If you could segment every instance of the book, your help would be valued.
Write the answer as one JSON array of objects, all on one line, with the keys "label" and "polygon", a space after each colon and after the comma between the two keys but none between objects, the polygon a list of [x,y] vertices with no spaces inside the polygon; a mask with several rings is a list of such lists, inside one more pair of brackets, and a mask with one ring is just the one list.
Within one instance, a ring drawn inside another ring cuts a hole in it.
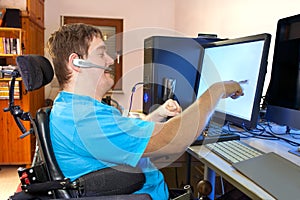
[{"label": "book", "polygon": [[7,9],[3,8],[1,9],[0,10],[0,27],[1,27],[5,24],[3,23],[4,19],[3,21],[5,14],[6,10]]},{"label": "book", "polygon": [[0,37],[0,54],[5,54],[4,43],[4,37]]}]

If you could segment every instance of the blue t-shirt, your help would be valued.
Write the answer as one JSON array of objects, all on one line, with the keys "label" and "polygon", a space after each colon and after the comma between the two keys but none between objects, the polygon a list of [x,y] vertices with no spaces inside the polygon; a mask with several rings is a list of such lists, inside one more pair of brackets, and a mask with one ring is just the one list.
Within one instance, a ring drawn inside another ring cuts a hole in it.
[{"label": "blue t-shirt", "polygon": [[151,162],[149,158],[141,158],[154,129],[154,123],[137,119],[122,117],[119,111],[113,107],[102,103],[90,97],[79,95],[61,91],[55,100],[50,116],[50,125],[51,139],[54,151],[58,164],[64,175],[73,181],[81,176],[96,170],[112,166],[123,164],[134,166],[139,166],[145,174],[146,181],[142,189],[135,193],[146,193],[150,194],[152,198],[161,200],[168,199],[168,189],[162,174]]}]

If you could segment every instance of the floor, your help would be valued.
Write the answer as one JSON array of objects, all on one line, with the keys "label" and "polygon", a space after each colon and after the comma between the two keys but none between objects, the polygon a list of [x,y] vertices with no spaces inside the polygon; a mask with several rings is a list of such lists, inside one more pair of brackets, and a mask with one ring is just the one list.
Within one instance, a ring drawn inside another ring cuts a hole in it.
[{"label": "floor", "polygon": [[11,196],[16,190],[17,189],[20,182],[17,171],[18,166],[0,166],[1,170],[0,171],[0,200],[7,200],[9,196]]}]

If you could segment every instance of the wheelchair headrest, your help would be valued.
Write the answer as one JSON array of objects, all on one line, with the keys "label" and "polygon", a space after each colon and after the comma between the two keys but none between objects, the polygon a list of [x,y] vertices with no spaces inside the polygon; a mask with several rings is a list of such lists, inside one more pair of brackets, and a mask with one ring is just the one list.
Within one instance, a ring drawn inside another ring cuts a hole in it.
[{"label": "wheelchair headrest", "polygon": [[21,55],[23,56],[18,56],[16,60],[21,76],[27,91],[32,91],[38,89],[43,86],[44,86],[52,81],[54,74],[52,66],[49,60],[43,56],[37,55]]}]

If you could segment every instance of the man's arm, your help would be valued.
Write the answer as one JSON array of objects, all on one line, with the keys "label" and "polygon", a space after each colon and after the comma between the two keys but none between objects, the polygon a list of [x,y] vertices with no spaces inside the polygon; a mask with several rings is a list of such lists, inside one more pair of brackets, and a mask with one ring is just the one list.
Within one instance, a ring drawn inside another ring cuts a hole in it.
[{"label": "man's arm", "polygon": [[199,135],[206,125],[212,114],[217,104],[221,98],[225,98],[230,97],[234,99],[244,94],[239,83],[232,81],[226,81],[213,84],[205,93],[190,106],[186,109],[180,114],[175,116],[164,123],[156,123],[154,130],[143,156],[158,156],[184,152],[188,146],[190,146],[193,142]]}]

